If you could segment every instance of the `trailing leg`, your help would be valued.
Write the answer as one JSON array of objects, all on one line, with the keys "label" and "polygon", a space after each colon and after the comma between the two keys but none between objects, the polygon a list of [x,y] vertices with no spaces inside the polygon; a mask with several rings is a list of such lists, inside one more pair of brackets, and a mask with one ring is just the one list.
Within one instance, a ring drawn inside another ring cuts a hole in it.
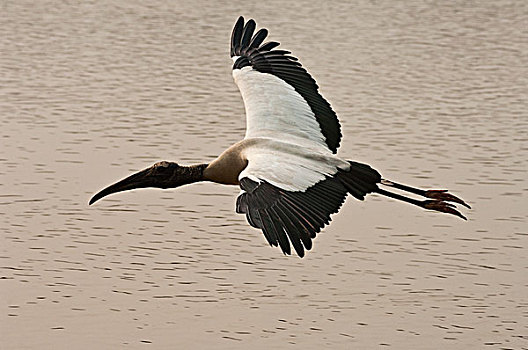
[{"label": "trailing leg", "polygon": [[447,192],[447,190],[424,190],[416,188],[411,187],[406,185],[396,183],[390,180],[382,179],[380,183],[383,185],[396,188],[397,189],[416,194],[424,197],[433,199],[441,201],[445,201],[458,203],[470,209],[472,208],[461,199]]},{"label": "trailing leg", "polygon": [[472,208],[461,199],[447,192],[447,190],[424,190],[393,182],[394,181],[383,179],[379,182],[382,185],[395,188],[403,191],[412,193],[430,199],[426,200],[418,200],[395,193],[379,188],[374,191],[385,196],[406,202],[427,209],[452,214],[457,216],[465,220],[468,220],[459,211],[455,209],[457,207],[453,203],[458,203],[468,208]]},{"label": "trailing leg", "polygon": [[[382,178],[380,174],[376,170],[365,164],[349,161],[350,167],[350,171],[341,171],[336,175],[349,193],[359,200],[363,200],[365,195],[369,193],[378,193],[382,195],[418,206],[422,208],[455,215],[466,220],[466,218],[458,211],[453,203],[457,203],[469,208],[471,207],[461,199],[451,194],[445,190],[424,190],[401,184]],[[386,186],[427,198],[426,200],[419,200],[412,198],[380,188],[380,186]]]}]

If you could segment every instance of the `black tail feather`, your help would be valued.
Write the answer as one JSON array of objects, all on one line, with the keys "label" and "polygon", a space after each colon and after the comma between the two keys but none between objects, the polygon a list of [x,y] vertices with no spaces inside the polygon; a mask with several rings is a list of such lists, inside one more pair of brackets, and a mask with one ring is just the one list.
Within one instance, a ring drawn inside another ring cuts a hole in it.
[{"label": "black tail feather", "polygon": [[363,200],[365,195],[372,192],[376,192],[378,188],[377,184],[381,182],[382,178],[378,171],[365,164],[349,161],[350,167],[350,171],[342,171],[338,172],[337,176],[349,193],[359,200]]}]

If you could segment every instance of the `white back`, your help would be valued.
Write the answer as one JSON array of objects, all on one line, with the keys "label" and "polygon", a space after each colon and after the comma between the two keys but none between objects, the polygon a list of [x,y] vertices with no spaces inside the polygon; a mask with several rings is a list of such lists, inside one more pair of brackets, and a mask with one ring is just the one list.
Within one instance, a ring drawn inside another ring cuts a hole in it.
[{"label": "white back", "polygon": [[243,155],[248,161],[248,165],[239,175],[239,179],[247,177],[254,181],[260,182],[263,180],[286,191],[303,191],[330,176],[334,175],[339,169],[346,170],[350,167],[349,163],[332,154],[326,147],[312,148],[297,144],[270,138],[250,138],[244,140]]}]

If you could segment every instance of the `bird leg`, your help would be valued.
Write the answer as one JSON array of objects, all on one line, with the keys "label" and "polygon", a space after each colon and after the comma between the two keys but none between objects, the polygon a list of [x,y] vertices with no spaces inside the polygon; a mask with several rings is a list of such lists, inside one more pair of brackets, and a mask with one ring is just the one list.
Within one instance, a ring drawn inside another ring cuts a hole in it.
[{"label": "bird leg", "polygon": [[385,186],[392,187],[404,191],[416,194],[429,199],[420,201],[398,194],[381,189],[376,190],[377,193],[399,200],[401,200],[416,205],[426,209],[452,214],[457,216],[465,220],[468,220],[456,209],[455,205],[448,202],[458,203],[468,208],[472,208],[461,199],[447,192],[447,190],[424,190],[393,182],[389,180],[382,179],[380,183]]},{"label": "bird leg", "polygon": [[393,187],[405,191],[420,195],[424,197],[434,199],[440,201],[445,201],[458,203],[470,209],[472,208],[461,199],[447,192],[447,190],[424,190],[393,182],[389,180],[383,179],[382,178],[381,183],[383,185]]}]

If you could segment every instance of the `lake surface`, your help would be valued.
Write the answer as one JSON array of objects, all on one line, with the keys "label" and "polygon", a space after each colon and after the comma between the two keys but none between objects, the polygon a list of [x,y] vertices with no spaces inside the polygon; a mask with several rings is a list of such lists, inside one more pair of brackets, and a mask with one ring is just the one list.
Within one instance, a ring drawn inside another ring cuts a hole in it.
[{"label": "lake surface", "polygon": [[[528,349],[528,181],[527,177],[528,143],[528,3],[524,1],[397,2],[361,1],[323,4],[319,1],[197,1],[113,1],[107,2],[5,1],[0,4],[0,279],[0,329],[3,349],[75,349],[156,348],[272,349],[302,347],[306,349]],[[373,194],[362,203],[350,197],[331,225],[320,234],[305,259],[282,255],[279,249],[268,247],[263,235],[233,211],[239,188],[204,183],[169,191],[141,190],[108,197],[90,208],[88,199],[104,186],[160,160],[173,160],[185,164],[208,162],[244,135],[245,125],[243,102],[232,80],[229,41],[231,29],[240,14],[269,29],[272,37],[298,57],[318,82],[323,93],[340,117],[344,136],[339,155],[370,164],[389,179],[425,188],[447,188],[473,206],[472,210],[461,209],[469,221],[426,211]]]}]

